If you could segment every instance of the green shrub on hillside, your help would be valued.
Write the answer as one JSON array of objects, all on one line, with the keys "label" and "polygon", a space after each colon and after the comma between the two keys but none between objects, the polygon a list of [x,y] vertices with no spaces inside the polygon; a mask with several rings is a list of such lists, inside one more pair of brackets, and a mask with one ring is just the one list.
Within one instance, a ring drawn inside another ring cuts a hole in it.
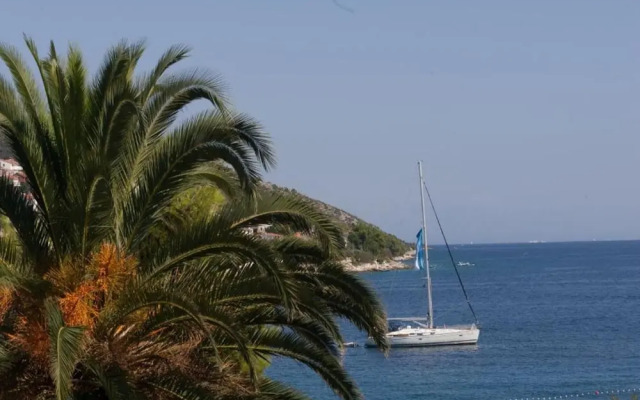
[{"label": "green shrub on hillside", "polygon": [[347,237],[347,253],[357,261],[362,262],[370,262],[374,260],[384,260],[404,254],[411,249],[409,245],[396,237],[386,233],[374,226],[360,221],[354,225]]}]

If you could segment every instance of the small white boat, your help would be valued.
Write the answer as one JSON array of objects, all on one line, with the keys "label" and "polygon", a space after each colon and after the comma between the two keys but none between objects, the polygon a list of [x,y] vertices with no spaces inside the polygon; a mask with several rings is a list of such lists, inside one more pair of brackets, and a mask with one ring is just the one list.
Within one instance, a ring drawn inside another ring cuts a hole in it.
[{"label": "small white boat", "polygon": [[476,265],[470,262],[458,262],[457,265],[458,266],[464,267],[467,266],[474,266]]},{"label": "small white boat", "polygon": [[[421,162],[418,162],[423,225],[417,236],[416,257],[416,269],[425,270],[428,305],[428,313],[426,318],[420,317],[388,318],[389,330],[386,336],[388,342],[391,347],[416,347],[477,344],[480,332],[476,323],[463,326],[435,327],[433,320],[433,311],[432,292],[427,241],[426,215],[424,201],[424,189],[426,189],[423,178]],[[471,312],[476,317],[461,280],[447,243],[450,257]],[[375,342],[369,337],[365,343],[365,347],[376,347]],[[428,190],[427,192],[432,208],[435,213]],[[473,265],[468,262],[461,265]]]}]

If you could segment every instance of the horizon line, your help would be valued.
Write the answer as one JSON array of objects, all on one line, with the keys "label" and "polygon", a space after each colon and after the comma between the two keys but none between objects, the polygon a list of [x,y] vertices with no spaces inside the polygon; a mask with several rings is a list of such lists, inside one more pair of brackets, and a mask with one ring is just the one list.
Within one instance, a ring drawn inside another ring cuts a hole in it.
[{"label": "horizon line", "polygon": [[[582,243],[605,242],[627,242],[640,241],[640,238],[636,238],[634,239],[603,239],[581,240],[555,240],[547,241],[543,240],[527,241],[501,242],[468,242],[450,243],[449,246],[464,245],[487,245],[510,244],[547,244],[570,243]],[[430,244],[430,246],[445,246],[445,243],[438,243],[436,244]]]}]

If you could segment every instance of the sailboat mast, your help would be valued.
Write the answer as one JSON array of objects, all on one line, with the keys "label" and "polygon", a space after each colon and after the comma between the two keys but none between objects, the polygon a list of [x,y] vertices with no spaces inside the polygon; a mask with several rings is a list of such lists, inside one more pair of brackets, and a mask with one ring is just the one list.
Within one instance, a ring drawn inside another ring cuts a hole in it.
[{"label": "sailboat mast", "polygon": [[428,308],[428,314],[429,320],[428,322],[429,328],[433,328],[433,309],[431,287],[431,280],[429,268],[429,259],[427,237],[427,232],[426,217],[424,197],[424,182],[422,168],[422,163],[420,160],[418,164],[420,183],[421,206],[422,212],[422,220],[423,224],[422,229],[423,240],[425,256],[425,266],[427,282]]}]

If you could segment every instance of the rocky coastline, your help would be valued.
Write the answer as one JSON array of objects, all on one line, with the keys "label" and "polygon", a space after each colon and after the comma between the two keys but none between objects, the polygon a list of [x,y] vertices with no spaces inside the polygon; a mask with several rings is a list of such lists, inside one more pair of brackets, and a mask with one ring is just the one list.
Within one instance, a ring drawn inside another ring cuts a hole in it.
[{"label": "rocky coastline", "polygon": [[360,273],[358,272],[388,271],[406,269],[411,269],[412,265],[402,262],[411,259],[415,257],[415,251],[410,251],[401,256],[395,257],[390,260],[376,261],[369,263],[356,263],[350,258],[343,260],[343,264],[348,271]]}]

